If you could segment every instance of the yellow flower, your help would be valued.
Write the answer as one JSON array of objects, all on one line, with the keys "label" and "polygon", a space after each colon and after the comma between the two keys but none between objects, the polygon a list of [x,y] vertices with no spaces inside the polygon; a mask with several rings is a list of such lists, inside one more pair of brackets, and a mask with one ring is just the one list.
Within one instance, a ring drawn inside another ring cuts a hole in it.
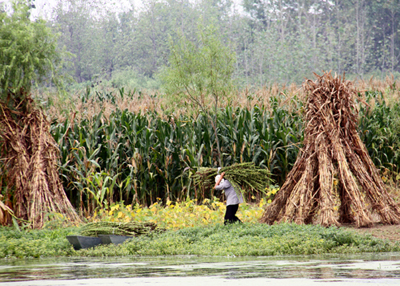
[{"label": "yellow flower", "polygon": [[115,205],[111,207],[111,211],[118,210],[120,206],[121,205]]},{"label": "yellow flower", "polygon": [[[151,221],[156,223],[160,228],[175,229],[179,229],[191,226],[218,224],[222,222],[226,208],[226,204],[215,199],[213,200],[205,199],[205,204],[197,205],[194,200],[172,203],[171,200],[165,208],[159,203],[155,203],[148,207],[144,207],[136,204],[133,209],[131,205],[124,206],[123,204],[118,205],[113,205],[109,210],[103,209],[97,210],[89,220],[93,222],[98,221],[122,221],[127,222],[131,221],[146,222]],[[238,217],[245,222],[257,222],[264,212],[263,206],[267,203],[268,196],[260,200],[259,204],[255,205],[242,204],[238,212]],[[269,199],[268,203],[272,202]]]}]

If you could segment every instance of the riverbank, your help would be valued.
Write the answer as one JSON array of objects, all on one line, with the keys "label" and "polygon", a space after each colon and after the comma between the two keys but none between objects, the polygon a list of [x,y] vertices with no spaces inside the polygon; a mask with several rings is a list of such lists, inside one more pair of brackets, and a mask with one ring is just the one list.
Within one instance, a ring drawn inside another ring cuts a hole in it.
[{"label": "riverbank", "polygon": [[400,243],[385,239],[378,238],[366,233],[360,233],[361,230],[347,227],[333,227],[327,228],[315,225],[277,224],[273,226],[257,223],[245,223],[225,226],[221,224],[185,228],[135,237],[121,245],[101,245],[94,248],[75,251],[66,239],[67,235],[79,234],[80,228],[66,228],[18,231],[11,228],[0,228],[0,258],[10,258],[69,257],[73,256],[80,257],[143,256],[193,255],[204,256],[266,256],[289,255],[308,255],[315,254],[340,253],[389,252],[400,251]]}]

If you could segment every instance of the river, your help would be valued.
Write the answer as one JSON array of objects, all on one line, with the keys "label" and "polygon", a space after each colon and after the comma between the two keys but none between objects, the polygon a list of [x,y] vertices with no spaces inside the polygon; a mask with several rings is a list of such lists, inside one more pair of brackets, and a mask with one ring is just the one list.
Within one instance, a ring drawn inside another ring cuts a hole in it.
[{"label": "river", "polygon": [[252,286],[265,285],[277,285],[281,286],[292,285],[300,286],[305,285],[349,285],[353,286],[362,285],[400,285],[400,253],[367,253],[354,255],[282,256],[266,257],[206,257],[188,256],[142,257],[71,258],[54,258],[10,260],[4,259],[0,261],[0,285],[88,285],[92,286],[107,285],[200,285],[204,286],[221,285],[248,285]]}]

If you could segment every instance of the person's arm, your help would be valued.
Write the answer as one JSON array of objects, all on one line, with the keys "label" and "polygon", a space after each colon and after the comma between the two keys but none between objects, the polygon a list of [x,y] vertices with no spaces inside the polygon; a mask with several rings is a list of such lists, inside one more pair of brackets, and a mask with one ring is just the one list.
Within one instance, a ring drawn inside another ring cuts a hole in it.
[{"label": "person's arm", "polygon": [[225,174],[225,172],[221,173],[221,175],[219,179],[216,183],[214,187],[214,189],[219,185]]}]

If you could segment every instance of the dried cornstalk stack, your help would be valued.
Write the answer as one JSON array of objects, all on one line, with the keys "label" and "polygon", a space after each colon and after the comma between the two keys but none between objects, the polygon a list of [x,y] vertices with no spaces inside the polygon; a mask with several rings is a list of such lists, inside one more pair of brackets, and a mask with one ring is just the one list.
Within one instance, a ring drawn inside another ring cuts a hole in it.
[{"label": "dried cornstalk stack", "polygon": [[297,159],[293,168],[275,199],[266,209],[260,221],[269,224],[276,222],[317,223],[325,226],[336,225],[343,223],[355,223],[356,227],[370,226],[374,221],[374,215],[380,218],[381,222],[385,224],[398,224],[400,220],[400,209],[389,195],[381,178],[357,132],[357,120],[358,114],[352,98],[356,94],[351,82],[345,80],[340,77],[333,77],[329,72],[321,76],[317,75],[317,81],[306,80],[303,86],[308,94],[304,146]]},{"label": "dried cornstalk stack", "polygon": [[59,150],[49,130],[51,126],[40,109],[34,108],[32,99],[27,98],[29,109],[16,111],[9,109],[6,104],[0,104],[0,119],[2,140],[4,165],[8,170],[8,186],[9,190],[13,190],[14,201],[13,210],[16,216],[30,222],[33,228],[40,228],[49,217],[48,213],[62,213],[70,222],[79,222],[80,220],[74,209],[67,198],[60,180],[57,164]]}]

